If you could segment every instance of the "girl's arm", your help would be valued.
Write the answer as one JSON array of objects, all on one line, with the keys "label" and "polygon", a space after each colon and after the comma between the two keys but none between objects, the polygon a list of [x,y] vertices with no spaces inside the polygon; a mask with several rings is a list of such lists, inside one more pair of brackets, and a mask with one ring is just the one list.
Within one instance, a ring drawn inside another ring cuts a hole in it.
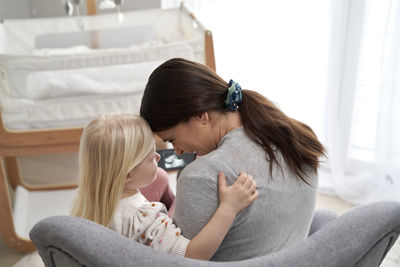
[{"label": "girl's arm", "polygon": [[189,243],[186,249],[185,257],[187,257],[204,260],[208,260],[213,256],[220,245],[231,226],[237,214],[253,202],[258,196],[255,182],[251,176],[245,173],[241,173],[235,183],[231,186],[227,187],[224,173],[220,172],[219,175],[219,188],[220,204],[213,216],[210,220],[202,229]]}]

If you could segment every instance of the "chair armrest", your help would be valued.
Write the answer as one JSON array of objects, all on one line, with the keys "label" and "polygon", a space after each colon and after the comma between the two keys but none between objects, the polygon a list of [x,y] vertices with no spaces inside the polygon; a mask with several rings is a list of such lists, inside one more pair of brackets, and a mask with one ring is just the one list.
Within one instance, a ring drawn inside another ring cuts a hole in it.
[{"label": "chair armrest", "polygon": [[338,217],[336,213],[330,210],[316,210],[313,218],[309,233],[309,237],[310,236],[318,230],[324,226],[328,223],[334,220]]},{"label": "chair armrest", "polygon": [[327,266],[379,266],[386,255],[395,242],[400,233],[400,202],[377,202],[359,206],[345,213],[318,230],[306,239],[294,245],[273,254],[272,255],[276,258],[270,261],[276,263],[270,266],[306,266],[310,267]]}]

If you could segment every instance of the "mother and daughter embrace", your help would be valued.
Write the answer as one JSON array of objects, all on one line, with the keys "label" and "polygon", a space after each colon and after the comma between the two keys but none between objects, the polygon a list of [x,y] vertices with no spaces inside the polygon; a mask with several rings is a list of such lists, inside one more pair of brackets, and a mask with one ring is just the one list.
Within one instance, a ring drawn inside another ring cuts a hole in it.
[{"label": "mother and daughter embrace", "polygon": [[[241,260],[267,254],[291,245],[307,237],[314,211],[317,191],[319,158],[324,155],[324,148],[308,126],[287,116],[270,101],[254,91],[242,90],[239,84],[231,81],[227,83],[208,67],[188,60],[176,58],[167,61],[152,72],[146,86],[140,109],[140,117],[130,114],[103,115],[91,121],[84,130],[81,140],[79,155],[80,184],[77,197],[73,205],[72,215],[85,218],[107,227],[129,238],[158,250],[182,256],[206,260],[227,261]],[[167,173],[156,166],[161,156],[155,150],[154,133],[165,141],[171,142],[177,154],[187,152],[196,153],[198,157],[181,172],[176,189],[176,198],[169,187]]]}]

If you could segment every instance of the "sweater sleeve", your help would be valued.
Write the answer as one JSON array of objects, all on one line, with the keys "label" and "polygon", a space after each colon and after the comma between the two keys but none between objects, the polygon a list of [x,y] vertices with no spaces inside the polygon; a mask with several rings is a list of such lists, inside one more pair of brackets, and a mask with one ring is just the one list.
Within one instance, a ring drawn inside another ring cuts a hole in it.
[{"label": "sweater sleeve", "polygon": [[176,226],[168,215],[163,212],[157,212],[151,220],[152,220],[148,227],[138,239],[140,243],[147,245],[157,250],[166,252],[180,256],[185,256],[186,249],[190,240],[181,235],[181,229]]}]

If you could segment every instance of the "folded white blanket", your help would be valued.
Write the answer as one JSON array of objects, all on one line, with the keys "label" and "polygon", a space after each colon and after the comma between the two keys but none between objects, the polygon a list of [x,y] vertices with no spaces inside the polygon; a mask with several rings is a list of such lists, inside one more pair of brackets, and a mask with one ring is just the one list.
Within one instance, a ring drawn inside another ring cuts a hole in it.
[{"label": "folded white blanket", "polygon": [[100,95],[109,94],[130,93],[134,93],[144,89],[146,83],[149,75],[162,61],[152,61],[133,64],[115,65],[99,67],[68,70],[45,71],[29,73],[27,81],[28,88],[27,93],[27,97],[31,99],[45,99],[69,96]]},{"label": "folded white blanket", "polygon": [[[98,95],[134,93],[143,90],[148,77],[155,68],[163,62],[173,57],[194,58],[194,48],[186,42],[178,42],[173,44],[157,45],[148,43],[148,46],[138,46],[127,48],[92,50],[88,53],[83,51],[89,51],[84,47],[74,47],[73,52],[81,51],[81,53],[35,56],[5,56],[0,58],[0,73],[3,68],[7,75],[5,82],[9,85],[1,89],[7,98],[25,99],[33,101],[90,95],[94,96]],[[3,105],[10,103],[11,99],[3,99]]]}]

